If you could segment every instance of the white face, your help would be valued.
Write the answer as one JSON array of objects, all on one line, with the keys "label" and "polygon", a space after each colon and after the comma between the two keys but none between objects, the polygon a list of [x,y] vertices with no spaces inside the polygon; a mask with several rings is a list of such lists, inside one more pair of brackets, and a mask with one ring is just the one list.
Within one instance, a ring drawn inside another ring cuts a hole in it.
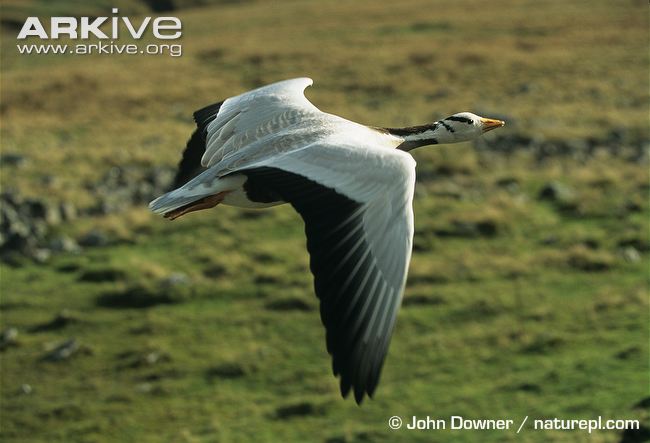
[{"label": "white face", "polygon": [[453,115],[442,120],[441,122],[449,132],[451,132],[457,141],[471,140],[476,138],[485,132],[502,126],[506,123],[500,120],[484,118],[469,112],[462,112]]}]

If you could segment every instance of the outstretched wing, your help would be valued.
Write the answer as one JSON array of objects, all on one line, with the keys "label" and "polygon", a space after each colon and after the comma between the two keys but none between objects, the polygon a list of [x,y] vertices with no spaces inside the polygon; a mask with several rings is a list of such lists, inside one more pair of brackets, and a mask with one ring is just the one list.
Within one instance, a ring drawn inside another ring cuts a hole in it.
[{"label": "outstretched wing", "polygon": [[308,78],[298,78],[283,81],[259,88],[225,100],[214,118],[209,124],[207,128],[206,150],[201,162],[204,167],[213,166],[231,154],[268,136],[276,137],[287,128],[304,121],[305,117],[310,114],[322,114],[319,110],[304,97],[304,89],[314,82]]},{"label": "outstretched wing", "polygon": [[307,114],[321,115],[320,111],[304,97],[304,90],[314,82],[308,78],[298,78],[279,82],[259,88],[208,106],[195,112],[193,117],[198,127],[188,141],[172,188],[180,187],[209,167],[218,163],[224,158],[257,141],[269,136],[276,136],[288,127],[304,120]]},{"label": "outstretched wing", "polygon": [[275,193],[294,207],[304,220],[311,268],[316,293],[320,300],[321,319],[326,328],[327,351],[333,356],[333,373],[340,376],[341,393],[345,396],[352,389],[358,403],[366,392],[371,397],[377,385],[392,333],[404,288],[411,251],[413,232],[412,202],[415,179],[415,161],[407,154],[397,150],[361,148],[349,149],[327,146],[294,152],[270,161],[264,166],[237,171],[248,177],[248,186],[259,187]]}]

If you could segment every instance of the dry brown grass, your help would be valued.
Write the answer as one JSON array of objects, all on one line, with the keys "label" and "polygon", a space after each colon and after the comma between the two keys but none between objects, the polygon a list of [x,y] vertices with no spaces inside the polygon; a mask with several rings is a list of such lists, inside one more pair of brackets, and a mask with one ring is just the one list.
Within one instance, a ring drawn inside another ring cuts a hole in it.
[{"label": "dry brown grass", "polygon": [[421,123],[462,110],[504,114],[510,123],[506,129],[551,137],[598,136],[617,126],[642,134],[647,127],[647,63],[648,18],[639,4],[583,1],[560,7],[555,2],[509,0],[489,9],[480,0],[445,4],[443,10],[430,2],[412,0],[391,5],[369,2],[275,2],[271,9],[249,4],[183,10],[178,14],[184,22],[183,57],[57,57],[17,56],[13,35],[5,34],[2,43],[2,118],[3,150],[25,153],[33,161],[19,174],[4,174],[4,185],[16,183],[20,188],[43,192],[38,179],[47,172],[60,178],[57,194],[78,198],[79,184],[93,179],[108,166],[129,163],[174,163],[191,128],[190,113],[198,107],[264,83],[294,76],[310,75],[316,82],[307,95],[323,109],[369,124],[392,126]]}]

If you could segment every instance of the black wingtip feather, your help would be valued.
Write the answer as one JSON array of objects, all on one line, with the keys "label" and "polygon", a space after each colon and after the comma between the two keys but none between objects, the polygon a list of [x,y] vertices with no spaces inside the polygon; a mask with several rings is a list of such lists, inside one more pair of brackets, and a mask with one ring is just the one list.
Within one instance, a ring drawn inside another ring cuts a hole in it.
[{"label": "black wingtip feather", "polygon": [[363,402],[364,396],[365,391],[363,389],[359,389],[359,391],[355,386],[355,400],[357,404],[357,405],[361,406],[362,402]]},{"label": "black wingtip feather", "polygon": [[206,148],[207,127],[217,116],[220,108],[224,101],[204,107],[193,114],[197,127],[188,141],[178,168],[172,187],[173,190],[183,185],[203,171],[204,169],[201,165],[201,160]]},{"label": "black wingtip feather", "polygon": [[175,189],[182,186],[198,174],[203,171],[201,164],[201,159],[205,150],[205,141],[200,129],[196,129],[188,141],[181,160],[179,163],[177,172],[171,189]]},{"label": "black wingtip feather", "polygon": [[351,389],[351,385],[349,381],[346,376],[341,376],[340,385],[340,391],[343,398],[347,398],[348,395]]},{"label": "black wingtip feather", "polygon": [[215,119],[223,103],[223,101],[209,105],[194,112],[193,116],[198,128],[202,130],[205,130],[208,124]]}]

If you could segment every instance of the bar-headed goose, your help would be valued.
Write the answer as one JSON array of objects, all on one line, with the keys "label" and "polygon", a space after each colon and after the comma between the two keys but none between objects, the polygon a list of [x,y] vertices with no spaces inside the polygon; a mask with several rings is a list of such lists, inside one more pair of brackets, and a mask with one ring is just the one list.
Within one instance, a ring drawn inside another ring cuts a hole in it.
[{"label": "bar-headed goose", "polygon": [[310,78],[297,78],[268,85],[203,108],[193,115],[198,127],[188,142],[176,178],[175,189],[151,202],[150,209],[172,220],[193,211],[210,208],[220,203],[249,208],[260,208],[290,203],[304,220],[316,295],[320,300],[320,315],[326,330],[327,351],[333,356],[333,374],[340,376],[340,390],[345,397],[352,388],[357,403],[361,402],[365,393],[373,396],[387,351],[404,289],[411,252],[414,227],[412,205],[415,181],[415,161],[406,151],[425,145],[462,142],[473,139],[490,130],[504,125],[503,121],[484,118],[465,112],[426,125],[403,128],[378,128],[365,126],[319,110],[304,97],[304,89],[313,83]]}]

